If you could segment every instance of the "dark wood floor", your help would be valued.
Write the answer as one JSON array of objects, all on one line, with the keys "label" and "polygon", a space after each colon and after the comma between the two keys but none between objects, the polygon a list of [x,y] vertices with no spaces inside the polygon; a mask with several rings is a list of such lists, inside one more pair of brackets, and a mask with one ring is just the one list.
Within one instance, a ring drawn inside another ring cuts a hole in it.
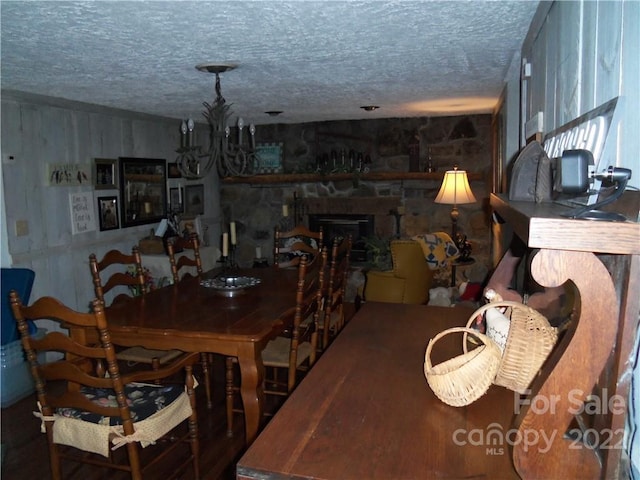
[{"label": "dark wood floor", "polygon": [[[244,424],[241,415],[235,415],[233,439],[226,436],[226,419],[224,397],[224,367],[222,358],[216,357],[213,364],[214,394],[214,407],[210,410],[206,408],[206,397],[202,380],[197,392],[200,444],[201,479],[206,480],[225,480],[235,478],[235,464],[243,452],[244,446]],[[1,441],[3,445],[3,455],[1,476],[3,480],[42,479],[51,478],[50,474],[48,450],[45,434],[40,433],[40,421],[31,414],[36,408],[35,393],[2,410]],[[89,480],[131,478],[126,474],[120,475],[111,471],[83,465],[78,467],[73,463],[65,462],[68,467],[64,471],[65,478],[72,480]],[[188,479],[193,478],[193,471],[187,471],[179,478]],[[166,475],[150,474],[148,478],[166,478]],[[171,465],[167,465],[165,470],[170,472]]]}]

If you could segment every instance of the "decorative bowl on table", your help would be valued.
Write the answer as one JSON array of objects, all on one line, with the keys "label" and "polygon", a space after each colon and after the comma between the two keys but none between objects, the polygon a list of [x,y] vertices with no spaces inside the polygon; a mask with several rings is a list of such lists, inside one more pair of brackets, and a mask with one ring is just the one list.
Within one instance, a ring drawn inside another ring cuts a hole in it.
[{"label": "decorative bowl on table", "polygon": [[247,289],[258,285],[261,281],[259,278],[243,276],[225,275],[221,275],[213,278],[201,280],[200,284],[204,287],[213,289],[218,294],[229,297],[233,297],[244,293]]}]

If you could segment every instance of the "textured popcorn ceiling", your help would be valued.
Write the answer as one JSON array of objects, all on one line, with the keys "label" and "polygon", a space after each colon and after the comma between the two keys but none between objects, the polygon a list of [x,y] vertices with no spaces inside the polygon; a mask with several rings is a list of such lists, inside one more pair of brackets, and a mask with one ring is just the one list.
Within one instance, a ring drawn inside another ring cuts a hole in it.
[{"label": "textured popcorn ceiling", "polygon": [[[176,118],[191,117],[201,122],[202,102],[214,100],[214,75],[195,70],[196,63],[237,63],[239,68],[221,75],[222,92],[235,114],[257,124],[368,118],[407,117],[492,111],[515,53],[519,51],[538,4],[532,1],[288,1],[231,2],[189,1],[1,2],[1,88],[16,90]],[[367,113],[358,107],[372,103],[381,108]],[[267,110],[283,110],[279,118],[265,115]]]}]

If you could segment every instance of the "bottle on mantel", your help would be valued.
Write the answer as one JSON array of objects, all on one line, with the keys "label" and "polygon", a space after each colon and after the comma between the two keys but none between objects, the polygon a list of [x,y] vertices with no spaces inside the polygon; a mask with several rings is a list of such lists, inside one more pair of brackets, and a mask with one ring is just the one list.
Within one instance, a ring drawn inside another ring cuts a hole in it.
[{"label": "bottle on mantel", "polygon": [[425,171],[428,173],[432,173],[435,172],[435,168],[433,164],[432,157],[431,149],[429,146],[427,156],[427,162]]}]

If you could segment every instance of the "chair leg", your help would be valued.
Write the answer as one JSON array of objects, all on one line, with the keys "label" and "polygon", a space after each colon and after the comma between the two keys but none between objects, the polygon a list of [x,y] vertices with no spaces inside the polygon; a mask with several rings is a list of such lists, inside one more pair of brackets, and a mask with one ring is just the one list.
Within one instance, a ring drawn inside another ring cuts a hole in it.
[{"label": "chair leg", "polygon": [[[189,436],[189,441],[193,458],[194,479],[199,480],[200,476],[199,447],[200,449],[198,434],[197,411],[194,388],[193,387],[193,382],[187,381],[187,391],[192,409],[192,413],[188,420]],[[190,377],[192,373],[191,366],[187,366],[187,372]]]},{"label": "chair leg", "polygon": [[233,412],[234,400],[234,378],[233,365],[234,361],[233,357],[226,357],[226,404],[227,426],[227,437],[233,437],[233,418],[234,410]]},{"label": "chair leg", "polygon": [[206,353],[201,353],[201,362],[203,373],[205,385],[205,389],[207,398],[207,408],[212,410],[213,406],[210,375],[209,371],[209,367],[210,361],[209,363],[208,353],[204,352]]},{"label": "chair leg", "polygon": [[60,459],[58,452],[58,447],[53,441],[53,432],[52,427],[47,429],[46,433],[48,438],[48,442],[50,462],[51,474],[53,480],[62,480],[62,473]]}]

